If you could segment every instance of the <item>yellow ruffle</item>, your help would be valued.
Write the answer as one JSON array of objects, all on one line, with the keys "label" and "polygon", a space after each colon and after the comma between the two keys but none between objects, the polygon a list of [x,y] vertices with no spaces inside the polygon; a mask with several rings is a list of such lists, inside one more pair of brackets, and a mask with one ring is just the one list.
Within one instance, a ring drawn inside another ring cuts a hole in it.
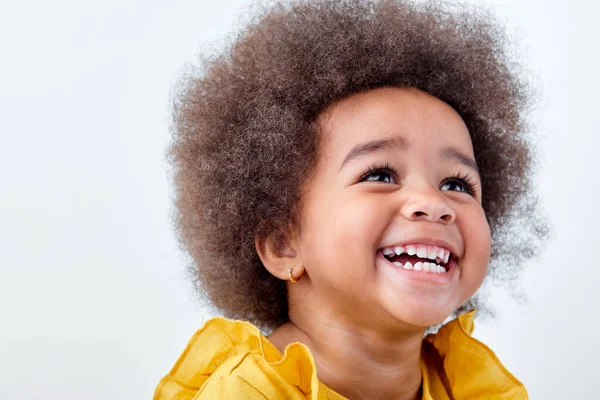
[{"label": "yellow ruffle", "polygon": [[[523,400],[528,399],[527,391],[521,382],[508,371],[489,347],[471,336],[474,328],[475,309],[444,325],[435,335],[428,335],[424,341],[432,344],[442,365],[427,365],[427,371],[441,367],[445,386],[449,387],[455,399],[494,399],[501,400],[508,399]],[[432,388],[431,392],[435,392],[437,388]]]},{"label": "yellow ruffle", "polygon": [[[309,349],[301,343],[289,344],[283,354],[252,324],[242,321],[234,321],[223,318],[212,318],[191,339],[186,348],[168,375],[161,380],[155,391],[154,400],[215,399],[277,399],[346,400],[342,396],[318,381],[314,359]],[[467,399],[528,399],[527,394],[522,384],[507,371],[489,348],[472,337],[474,310],[446,324],[434,335],[428,335],[424,341],[421,364],[423,375],[423,400]]]}]

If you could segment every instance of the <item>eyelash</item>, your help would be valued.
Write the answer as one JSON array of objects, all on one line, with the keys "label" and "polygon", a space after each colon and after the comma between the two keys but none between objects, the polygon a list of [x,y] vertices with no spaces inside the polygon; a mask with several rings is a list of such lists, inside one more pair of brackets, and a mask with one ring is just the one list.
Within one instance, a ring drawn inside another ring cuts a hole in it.
[{"label": "eyelash", "polygon": [[397,169],[391,165],[387,162],[384,164],[373,164],[368,167],[361,175],[359,182],[361,182],[367,177],[375,173],[387,173],[397,180],[398,178]]},{"label": "eyelash", "polygon": [[[462,184],[465,188],[465,192],[473,196],[475,195],[478,185],[473,177],[467,173],[461,174],[460,172],[445,179],[441,185],[451,182]],[[393,179],[398,180],[397,169],[387,162],[384,164],[374,164],[368,167],[361,175],[359,182],[363,182],[368,176],[378,173],[385,173],[390,175]]]},{"label": "eyelash", "polygon": [[471,195],[474,196],[477,190],[478,186],[475,180],[470,174],[466,173],[462,174],[458,173],[444,180],[444,184],[452,181],[457,182],[463,183],[466,187],[466,192]]}]

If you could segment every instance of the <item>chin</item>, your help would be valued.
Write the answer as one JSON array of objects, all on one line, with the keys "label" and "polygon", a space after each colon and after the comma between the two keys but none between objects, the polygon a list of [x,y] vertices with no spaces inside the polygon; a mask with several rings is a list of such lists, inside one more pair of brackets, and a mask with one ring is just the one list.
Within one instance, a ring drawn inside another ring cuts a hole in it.
[{"label": "chin", "polygon": [[415,312],[405,316],[399,316],[403,322],[416,326],[420,327],[425,328],[442,323],[452,312],[433,312],[430,310],[415,310]]},{"label": "chin", "polygon": [[449,303],[445,303],[439,304],[435,301],[419,301],[417,298],[417,301],[412,301],[408,300],[402,302],[402,307],[395,306],[392,313],[396,319],[403,322],[403,323],[423,328],[425,328],[442,323],[452,312],[454,308],[448,306]]}]

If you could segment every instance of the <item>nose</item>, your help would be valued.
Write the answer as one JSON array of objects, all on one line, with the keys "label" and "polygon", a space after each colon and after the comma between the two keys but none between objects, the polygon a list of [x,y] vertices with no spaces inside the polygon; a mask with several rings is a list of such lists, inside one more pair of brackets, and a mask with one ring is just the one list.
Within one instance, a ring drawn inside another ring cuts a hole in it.
[{"label": "nose", "polygon": [[409,190],[409,194],[401,209],[401,213],[409,220],[421,220],[431,222],[440,222],[445,224],[449,224],[453,223],[456,217],[455,211],[448,203],[442,192],[435,188],[413,188]]}]

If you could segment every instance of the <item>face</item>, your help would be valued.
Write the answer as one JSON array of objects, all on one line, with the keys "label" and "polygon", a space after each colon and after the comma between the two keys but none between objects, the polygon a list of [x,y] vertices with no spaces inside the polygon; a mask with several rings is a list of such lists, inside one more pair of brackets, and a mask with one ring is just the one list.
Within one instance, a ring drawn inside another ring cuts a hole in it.
[{"label": "face", "polygon": [[335,104],[320,115],[321,137],[316,171],[307,182],[303,193],[302,228],[296,244],[311,284],[311,300],[324,312],[353,324],[371,326],[378,324],[393,328],[401,325],[423,327],[439,323],[475,293],[485,276],[490,254],[490,232],[481,203],[481,186],[469,133],[462,119],[449,105],[424,92],[406,88],[381,88],[351,96]]}]

